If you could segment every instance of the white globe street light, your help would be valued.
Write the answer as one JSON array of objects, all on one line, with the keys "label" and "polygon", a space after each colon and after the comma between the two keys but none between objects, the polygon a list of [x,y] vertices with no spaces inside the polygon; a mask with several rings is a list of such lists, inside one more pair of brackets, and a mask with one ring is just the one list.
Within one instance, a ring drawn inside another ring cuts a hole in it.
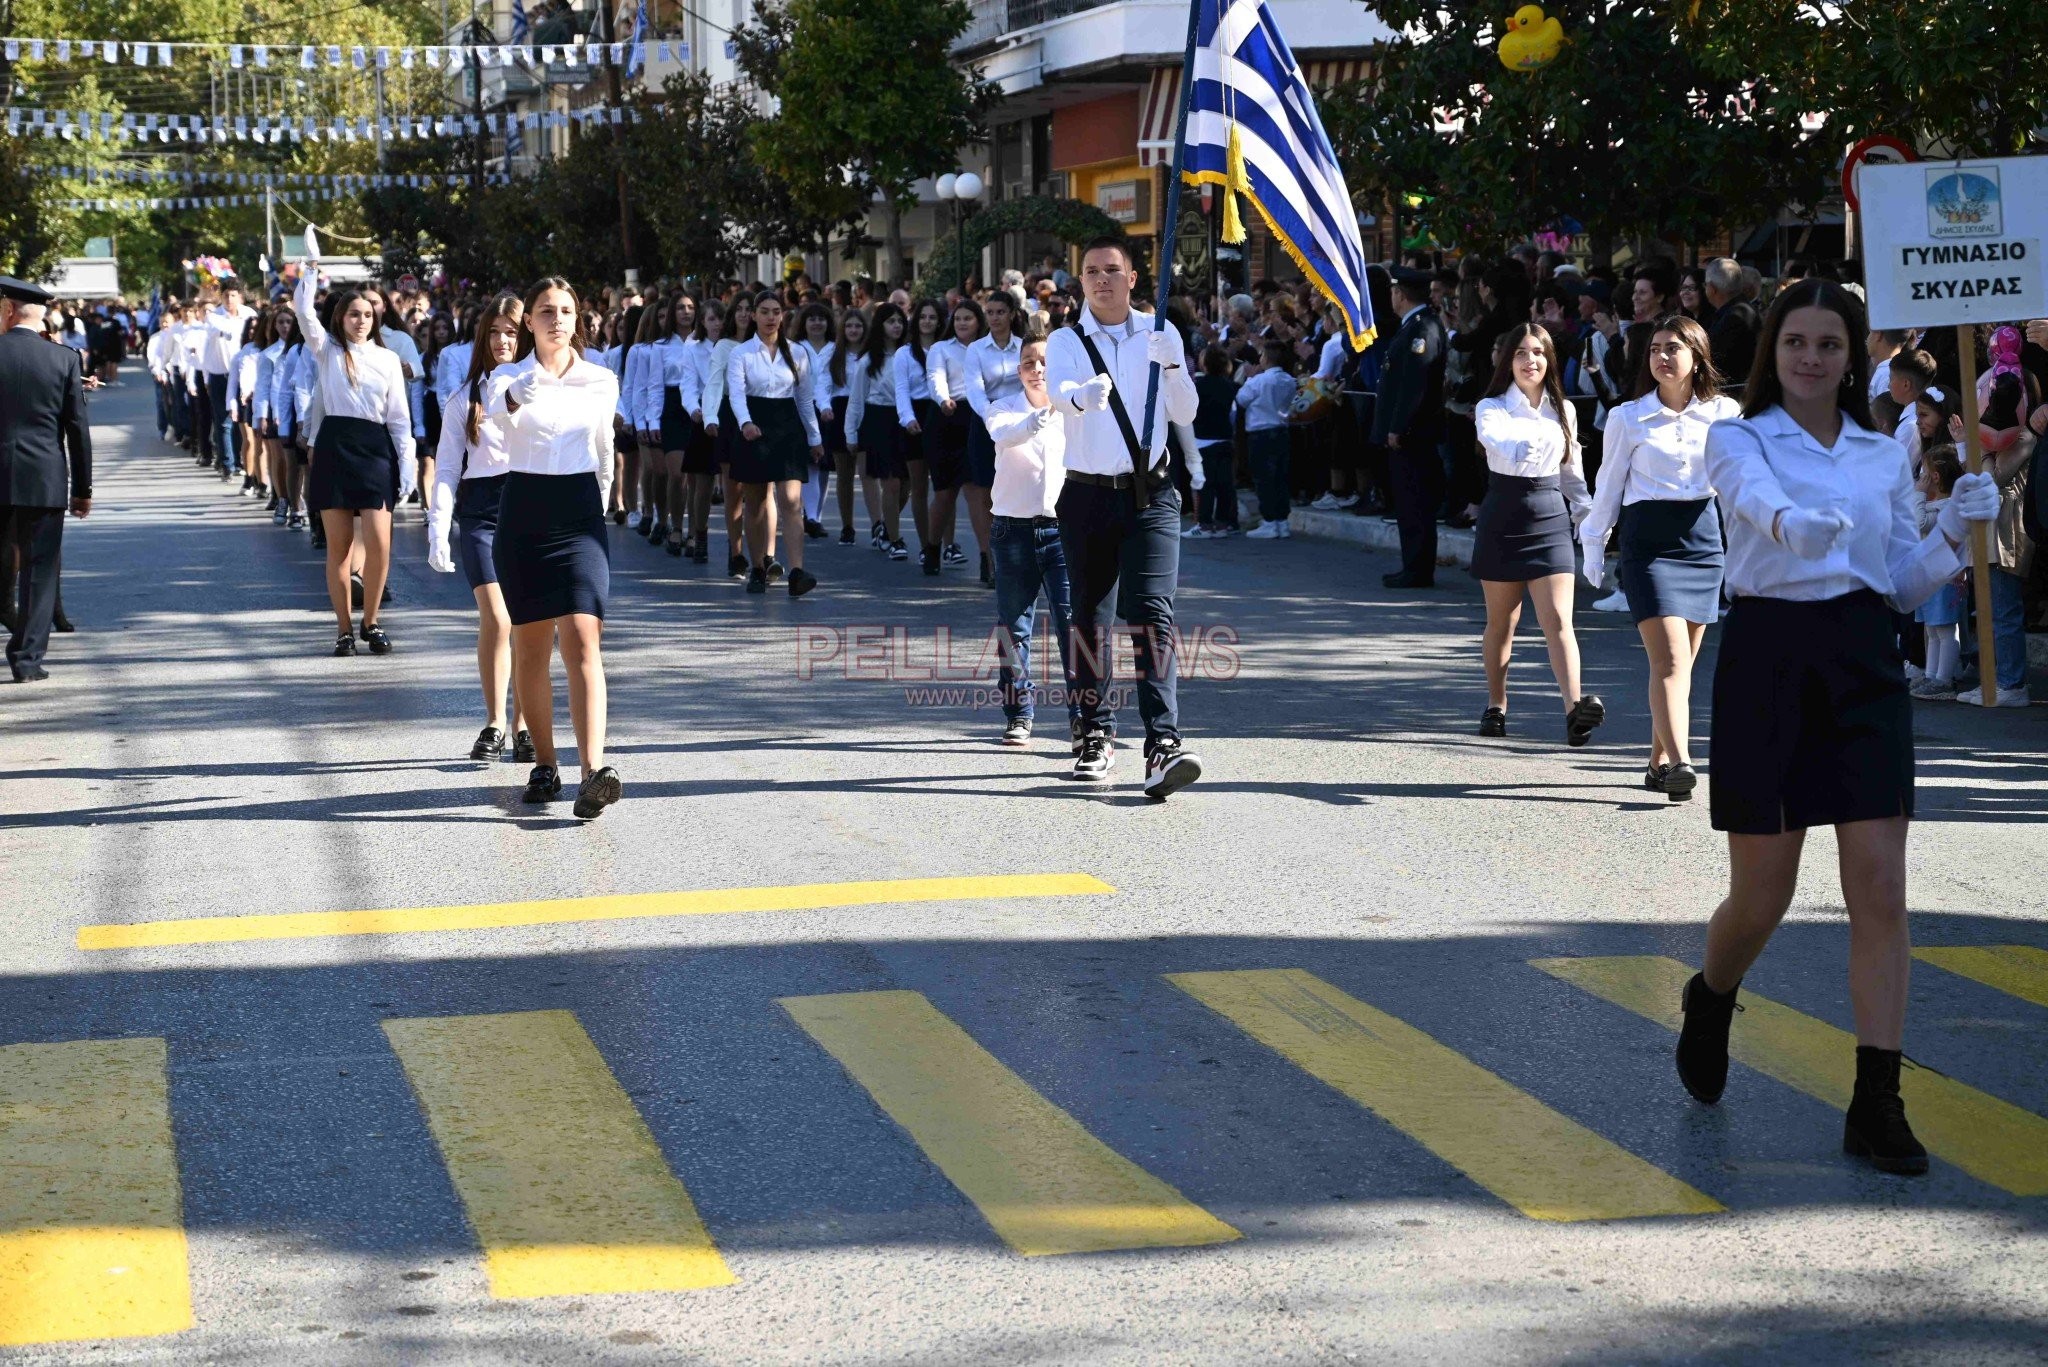
[{"label": "white globe street light", "polygon": [[954,197],[957,178],[954,173],[947,173],[938,177],[934,184],[935,196],[941,200],[949,200]]},{"label": "white globe street light", "polygon": [[955,201],[956,281],[964,294],[966,285],[963,205],[979,198],[985,188],[982,178],[970,170],[940,176],[934,184],[939,199],[951,199]]}]

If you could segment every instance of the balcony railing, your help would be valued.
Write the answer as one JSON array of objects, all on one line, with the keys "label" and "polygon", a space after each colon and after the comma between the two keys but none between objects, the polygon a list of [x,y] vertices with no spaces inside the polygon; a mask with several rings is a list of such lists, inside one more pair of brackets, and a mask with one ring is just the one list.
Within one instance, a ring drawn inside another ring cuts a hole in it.
[{"label": "balcony railing", "polygon": [[956,50],[986,44],[1004,35],[1115,1],[1111,0],[971,0],[972,20],[955,44]]}]

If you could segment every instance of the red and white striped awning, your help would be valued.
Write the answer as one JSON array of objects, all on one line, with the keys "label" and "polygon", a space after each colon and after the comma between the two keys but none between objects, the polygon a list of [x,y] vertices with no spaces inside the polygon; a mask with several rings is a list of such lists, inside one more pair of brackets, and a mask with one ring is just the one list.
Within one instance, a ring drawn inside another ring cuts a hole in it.
[{"label": "red and white striped awning", "polygon": [[[1153,68],[1141,104],[1138,148],[1141,165],[1148,167],[1170,164],[1180,99],[1182,70],[1178,66]],[[1302,67],[1308,83],[1317,92],[1368,78],[1374,73],[1375,63],[1367,58],[1310,61]]]}]

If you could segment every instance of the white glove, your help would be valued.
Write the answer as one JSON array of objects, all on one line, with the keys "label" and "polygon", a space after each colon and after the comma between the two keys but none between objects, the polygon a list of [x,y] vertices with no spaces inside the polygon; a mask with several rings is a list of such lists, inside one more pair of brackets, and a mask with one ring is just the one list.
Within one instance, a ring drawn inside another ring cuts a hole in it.
[{"label": "white glove", "polygon": [[1147,361],[1166,367],[1175,367],[1181,365],[1184,359],[1184,351],[1179,338],[1170,327],[1147,333]]},{"label": "white glove", "polygon": [[1034,434],[1041,433],[1058,419],[1057,411],[1049,405],[1043,408],[1033,409],[1031,416],[1032,430]]},{"label": "white glove", "polygon": [[307,258],[318,258],[321,253],[315,228],[310,224],[305,224],[303,234]]},{"label": "white glove", "polygon": [[437,536],[430,548],[427,564],[430,569],[442,573],[453,573],[456,568],[447,538],[443,536]]},{"label": "white glove", "polygon": [[417,487],[417,468],[415,462],[402,457],[399,462],[399,479],[398,498],[401,503],[409,499]]},{"label": "white glove", "polygon": [[1811,509],[1795,507],[1784,511],[1779,518],[1780,541],[1801,558],[1816,559],[1828,554],[1854,525],[1845,514],[1834,508]]},{"label": "white glove", "polygon": [[523,407],[533,403],[539,396],[541,389],[541,370],[537,364],[530,369],[522,373],[509,384],[507,394],[510,401]]},{"label": "white glove", "polygon": [[1200,491],[1204,489],[1206,484],[1206,476],[1203,463],[1199,456],[1188,462],[1188,470],[1191,491]]},{"label": "white glove", "polygon": [[1098,374],[1085,381],[1072,392],[1072,400],[1081,410],[1101,410],[1107,407],[1114,382],[1106,375]]},{"label": "white glove", "polygon": [[1605,555],[1605,548],[1585,543],[1582,548],[1584,555],[1583,575],[1589,585],[1596,589],[1604,587]]},{"label": "white glove", "polygon": [[1982,472],[1960,476],[1952,487],[1950,495],[1938,514],[1937,527],[1950,541],[1961,543],[1967,535],[1967,524],[1993,522],[1998,515],[2001,504],[2000,492],[1992,476]]}]

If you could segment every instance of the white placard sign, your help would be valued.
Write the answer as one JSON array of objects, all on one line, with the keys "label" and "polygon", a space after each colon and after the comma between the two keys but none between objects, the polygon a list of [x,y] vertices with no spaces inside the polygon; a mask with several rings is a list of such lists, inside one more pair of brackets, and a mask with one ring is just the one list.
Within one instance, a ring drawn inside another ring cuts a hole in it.
[{"label": "white placard sign", "polygon": [[2026,320],[2048,316],[2048,259],[2042,245],[2048,238],[2048,156],[1863,166],[1860,173],[1866,287],[1871,327],[1894,328]]}]

